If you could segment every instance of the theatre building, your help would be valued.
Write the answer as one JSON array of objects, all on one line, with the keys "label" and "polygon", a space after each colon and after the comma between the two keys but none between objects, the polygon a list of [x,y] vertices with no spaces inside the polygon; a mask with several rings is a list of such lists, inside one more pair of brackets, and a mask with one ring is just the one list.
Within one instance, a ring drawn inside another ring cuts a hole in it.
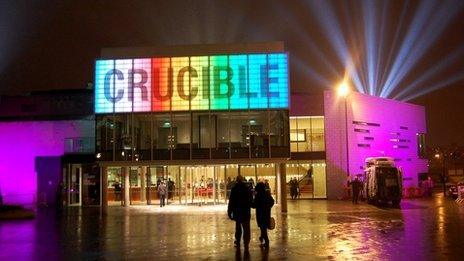
[{"label": "theatre building", "polygon": [[279,191],[286,185],[285,165],[290,157],[288,55],[277,45],[269,45],[269,49],[261,48],[252,52],[232,52],[226,49],[218,50],[213,46],[205,52],[194,50],[180,54],[176,52],[158,53],[147,52],[145,56],[134,56],[130,49],[124,57],[105,54],[96,61],[95,98],[96,128],[96,151],[104,180],[102,200],[110,205],[128,205],[155,204],[158,200],[157,186],[161,182],[166,182],[169,192],[168,202],[175,204],[215,204],[226,203],[228,190],[238,174],[242,175],[251,183],[261,180],[268,182],[272,194],[279,198]]},{"label": "theatre building", "polygon": [[[87,152],[95,161],[80,162],[74,150],[66,150],[52,155],[62,157],[59,175],[64,183],[67,205],[99,205],[104,206],[159,205],[157,188],[160,182],[166,182],[168,189],[168,205],[183,205],[225,204],[231,187],[237,175],[241,175],[251,184],[261,180],[268,183],[270,191],[285,211],[289,191],[288,182],[293,178],[298,179],[301,199],[342,199],[347,178],[362,173],[365,157],[391,156],[404,171],[404,187],[416,187],[420,176],[427,172],[424,138],[426,131],[424,107],[352,92],[343,98],[335,92],[311,90],[311,83],[297,83],[305,86],[313,95],[291,92],[289,77],[289,55],[280,41],[254,44],[174,46],[158,48],[104,48],[95,63],[94,95],[88,95],[88,99],[93,102],[93,112],[87,119],[92,119],[92,132],[73,133],[68,137],[64,132],[58,139],[93,140]],[[9,128],[10,133],[24,125],[13,124],[10,117],[7,123],[0,122],[0,129]],[[15,176],[6,171],[2,177],[14,181]],[[34,177],[41,183],[40,173],[31,173],[29,177]],[[38,157],[40,152],[30,152],[26,157]],[[10,139],[4,138],[2,142],[11,143]],[[43,141],[40,146],[49,146]]]}]

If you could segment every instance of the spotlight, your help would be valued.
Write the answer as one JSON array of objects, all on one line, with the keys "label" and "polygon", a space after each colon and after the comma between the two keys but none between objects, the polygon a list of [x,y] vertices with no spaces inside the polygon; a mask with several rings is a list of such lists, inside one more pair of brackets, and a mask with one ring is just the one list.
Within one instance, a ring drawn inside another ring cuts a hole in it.
[{"label": "spotlight", "polygon": [[349,85],[345,82],[341,82],[343,83],[340,83],[337,89],[338,95],[344,97],[346,97],[348,94],[350,90]]}]

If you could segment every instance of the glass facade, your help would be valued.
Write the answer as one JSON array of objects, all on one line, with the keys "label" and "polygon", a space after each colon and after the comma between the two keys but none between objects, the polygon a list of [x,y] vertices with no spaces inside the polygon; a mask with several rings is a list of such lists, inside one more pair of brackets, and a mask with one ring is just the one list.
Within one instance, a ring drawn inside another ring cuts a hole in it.
[{"label": "glass facade", "polygon": [[289,161],[286,165],[286,177],[288,189],[287,190],[290,198],[290,180],[295,178],[298,182],[298,187],[299,193],[298,198],[315,199],[322,199],[327,197],[326,186],[326,167],[325,160],[318,160],[306,161],[304,160],[298,161]]},{"label": "glass facade", "polygon": [[312,152],[325,151],[324,121],[324,116],[299,116],[297,117],[290,117],[290,136],[291,152]]},{"label": "glass facade", "polygon": [[108,202],[114,205],[121,205],[123,204],[124,194],[123,196],[124,190],[124,178],[122,173],[122,169],[119,167],[109,167],[107,171],[108,181],[107,188],[107,192]]},{"label": "glass facade", "polygon": [[97,115],[96,136],[97,152],[100,156],[100,160],[107,161],[183,160],[196,159],[262,158],[285,158],[290,156],[288,110],[250,110],[249,111],[209,112],[143,113],[116,114],[112,115]]},{"label": "glass facade", "polygon": [[[165,182],[168,189],[167,203],[192,204],[226,203],[236,175],[242,175],[252,187],[259,180],[266,181],[272,194],[277,193],[277,170],[276,159],[291,158],[291,152],[321,152],[325,150],[324,133],[324,118],[315,116],[289,117],[288,67],[287,54],[283,53],[171,57],[159,57],[136,59],[97,60],[95,86],[96,136],[97,159],[102,162],[126,161],[126,167],[108,167],[108,201],[115,205],[140,204],[159,204],[157,188],[161,182]],[[326,198],[325,161],[308,160],[287,161],[287,179],[296,178],[300,186],[300,198]],[[176,159],[176,163],[156,162]],[[268,164],[265,160],[252,162],[257,159],[270,159]],[[205,165],[198,165],[199,160],[205,160]]]},{"label": "glass facade", "polygon": [[[235,178],[240,174],[245,178],[248,185],[254,187],[258,180],[262,180],[268,184],[268,188],[272,195],[276,198],[277,189],[276,172],[276,164],[249,164],[245,165],[233,164],[221,165],[174,165],[170,166],[156,165],[124,167],[107,167],[108,182],[107,185],[108,200],[108,204],[112,206],[125,205],[126,193],[128,193],[129,205],[159,205],[158,187],[161,182],[165,182],[168,192],[166,199],[168,204],[194,205],[219,204],[227,203],[230,191],[235,182]],[[125,179],[125,171],[127,171],[129,180],[128,184]]]},{"label": "glass facade", "polygon": [[428,158],[427,157],[426,143],[425,138],[425,134],[423,133],[418,133],[416,134],[417,138],[417,150],[419,158],[424,159]]}]

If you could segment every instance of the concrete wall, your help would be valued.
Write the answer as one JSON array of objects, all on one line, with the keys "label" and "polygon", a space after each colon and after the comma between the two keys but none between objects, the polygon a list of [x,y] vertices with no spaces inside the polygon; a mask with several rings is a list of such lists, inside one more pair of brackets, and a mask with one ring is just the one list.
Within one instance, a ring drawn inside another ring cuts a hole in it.
[{"label": "concrete wall", "polygon": [[418,174],[427,172],[427,159],[419,159],[416,133],[426,133],[425,111],[424,107],[407,103],[356,93],[349,94],[346,98],[348,137],[348,155],[346,144],[345,111],[345,98],[338,96],[334,91],[324,91],[324,98],[326,151],[328,199],[335,199],[343,196],[343,187],[347,179],[347,167],[351,176],[362,173],[365,157],[386,156],[394,158],[397,165],[403,169],[405,187],[418,186]]},{"label": "concrete wall", "polygon": [[323,104],[324,99],[322,94],[315,94],[295,93],[291,93],[290,106],[290,116],[322,116],[324,113],[324,102]]},{"label": "concrete wall", "polygon": [[76,137],[94,137],[95,129],[94,120],[76,120],[72,121],[36,121],[14,122],[0,122],[0,142],[1,146],[0,155],[0,190],[4,198],[5,203],[28,205],[33,204],[37,198],[37,176],[35,163],[37,157],[62,156],[64,152],[64,144],[65,138]]}]

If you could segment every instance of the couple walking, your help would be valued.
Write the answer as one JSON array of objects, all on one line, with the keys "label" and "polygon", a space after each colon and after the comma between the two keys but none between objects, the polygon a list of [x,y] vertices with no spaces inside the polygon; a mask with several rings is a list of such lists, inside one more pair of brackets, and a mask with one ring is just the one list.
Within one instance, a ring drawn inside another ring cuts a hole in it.
[{"label": "couple walking", "polygon": [[239,175],[236,179],[236,184],[232,187],[229,200],[228,209],[228,215],[230,219],[235,221],[235,238],[234,245],[239,248],[243,231],[243,242],[245,250],[248,250],[251,235],[250,234],[250,228],[251,208],[256,208],[256,219],[262,235],[259,238],[261,245],[267,248],[269,247],[269,240],[267,232],[271,225],[271,209],[274,204],[274,200],[268,190],[266,190],[266,186],[264,182],[258,182],[255,188],[255,192],[254,199],[251,189],[244,182],[243,177]]}]

